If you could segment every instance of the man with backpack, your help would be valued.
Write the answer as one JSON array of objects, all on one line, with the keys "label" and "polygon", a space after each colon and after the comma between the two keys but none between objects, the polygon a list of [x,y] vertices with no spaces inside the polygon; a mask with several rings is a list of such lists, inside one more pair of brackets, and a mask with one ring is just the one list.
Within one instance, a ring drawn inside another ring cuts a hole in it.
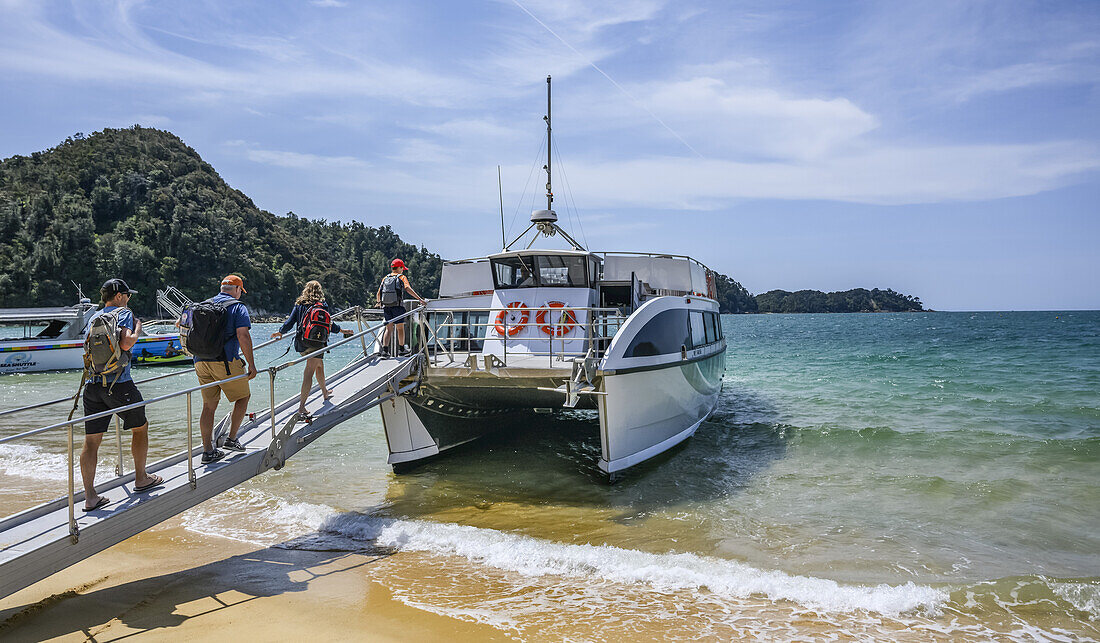
[{"label": "man with backpack", "polygon": [[[85,342],[85,377],[87,381],[83,393],[83,409],[86,416],[141,402],[143,398],[132,380],[130,372],[130,352],[141,331],[141,323],[127,306],[131,296],[135,294],[122,279],[108,279],[101,288],[101,298],[104,308],[93,315],[89,321]],[[84,512],[104,507],[109,501],[97,494],[94,483],[99,447],[111,421],[112,415],[85,422],[85,439],[79,463],[85,494]],[[132,441],[131,448],[135,473],[134,492],[144,492],[163,484],[163,478],[148,475],[145,468],[148,451],[148,425],[144,406],[117,414],[124,428],[131,431]]]},{"label": "man with backpack", "polygon": [[403,304],[406,291],[423,304],[427,302],[417,294],[403,273],[406,267],[402,259],[398,258],[391,261],[391,273],[383,278],[376,295],[377,300],[383,309],[383,314],[386,325],[383,333],[380,351],[381,356],[388,357],[390,353],[391,339],[396,325],[397,339],[397,354],[401,356],[408,355],[410,351],[404,346],[405,340],[404,324],[390,323],[394,319],[408,312]]},{"label": "man with backpack", "polygon": [[246,412],[250,394],[249,381],[257,375],[250,332],[251,322],[247,307],[238,300],[245,291],[242,278],[236,275],[228,275],[222,280],[219,294],[187,309],[180,323],[186,337],[185,348],[193,355],[195,371],[201,385],[230,379],[247,373],[247,378],[237,379],[202,390],[203,406],[200,418],[200,429],[203,446],[202,464],[217,462],[226,455],[213,444],[213,428],[215,415],[222,393],[234,405],[231,416],[229,433],[223,445],[228,450],[245,451],[236,437]]}]

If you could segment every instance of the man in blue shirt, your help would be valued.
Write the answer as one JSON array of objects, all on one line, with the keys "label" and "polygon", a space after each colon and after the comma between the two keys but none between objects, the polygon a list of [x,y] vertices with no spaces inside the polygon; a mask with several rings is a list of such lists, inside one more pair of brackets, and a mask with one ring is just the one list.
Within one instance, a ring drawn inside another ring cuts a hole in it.
[{"label": "man in blue shirt", "polygon": [[[122,279],[110,279],[101,287],[101,301],[105,307],[89,318],[89,329],[92,320],[104,314],[115,312],[117,316],[118,346],[124,353],[122,371],[116,375],[101,376],[87,383],[83,393],[84,415],[91,415],[141,402],[143,398],[132,380],[130,371],[129,354],[141,331],[141,323],[126,306],[134,293]],[[98,457],[98,449],[109,426],[112,415],[85,422],[85,440],[79,463],[85,492],[84,511],[91,511],[107,505],[109,500],[96,494],[94,482]],[[132,441],[131,449],[134,463],[135,477],[134,490],[138,492],[147,491],[164,483],[160,476],[149,476],[145,468],[148,450],[148,425],[144,406],[117,414],[126,429],[131,431]]]},{"label": "man in blue shirt", "polygon": [[202,390],[203,406],[200,418],[200,429],[204,451],[202,458],[204,464],[215,462],[223,458],[225,453],[217,449],[212,442],[215,413],[222,394],[234,405],[231,416],[229,434],[223,446],[228,450],[245,451],[237,438],[238,430],[246,413],[250,394],[249,381],[257,375],[250,331],[251,324],[247,307],[237,300],[246,292],[243,286],[243,279],[236,275],[228,275],[221,282],[220,293],[208,301],[217,304],[228,304],[225,311],[224,352],[222,357],[210,360],[195,359],[195,370],[200,384],[223,381],[247,373],[247,377],[228,382]]}]

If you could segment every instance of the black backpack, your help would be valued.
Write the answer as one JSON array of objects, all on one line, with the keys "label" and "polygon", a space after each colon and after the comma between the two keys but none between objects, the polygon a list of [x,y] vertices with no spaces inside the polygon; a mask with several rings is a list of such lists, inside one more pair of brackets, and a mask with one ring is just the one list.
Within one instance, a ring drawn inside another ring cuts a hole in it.
[{"label": "black backpack", "polygon": [[185,310],[181,326],[181,340],[186,350],[198,360],[225,360],[225,331],[228,317],[227,309],[233,302],[215,302],[207,300],[192,306]]},{"label": "black backpack", "polygon": [[383,279],[381,286],[381,304],[385,307],[392,307],[401,305],[404,293],[404,288],[400,275],[389,275]]}]

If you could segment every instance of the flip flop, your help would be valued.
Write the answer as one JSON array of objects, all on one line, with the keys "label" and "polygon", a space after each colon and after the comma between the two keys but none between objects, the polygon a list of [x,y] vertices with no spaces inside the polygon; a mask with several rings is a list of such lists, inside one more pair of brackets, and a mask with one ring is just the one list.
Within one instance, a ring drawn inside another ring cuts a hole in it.
[{"label": "flip flop", "polygon": [[134,491],[139,493],[147,491],[159,486],[163,484],[164,480],[158,475],[153,475],[150,482],[144,485],[140,486],[135,486]]},{"label": "flip flop", "polygon": [[89,512],[97,510],[102,508],[110,503],[111,501],[105,497],[101,496],[93,507],[84,507],[82,512]]}]

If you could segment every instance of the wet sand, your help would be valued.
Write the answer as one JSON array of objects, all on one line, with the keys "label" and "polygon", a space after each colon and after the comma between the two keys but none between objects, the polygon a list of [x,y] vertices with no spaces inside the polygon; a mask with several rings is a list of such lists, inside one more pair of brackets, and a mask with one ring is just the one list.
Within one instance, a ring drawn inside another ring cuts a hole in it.
[{"label": "wet sand", "polygon": [[143,640],[266,640],[424,640],[477,641],[510,640],[491,627],[424,612],[395,601],[387,589],[366,577],[365,568],[395,554],[384,551],[359,553],[291,550],[258,547],[226,539],[200,537],[176,526],[136,536],[0,601],[0,641],[113,641],[125,638]]}]

